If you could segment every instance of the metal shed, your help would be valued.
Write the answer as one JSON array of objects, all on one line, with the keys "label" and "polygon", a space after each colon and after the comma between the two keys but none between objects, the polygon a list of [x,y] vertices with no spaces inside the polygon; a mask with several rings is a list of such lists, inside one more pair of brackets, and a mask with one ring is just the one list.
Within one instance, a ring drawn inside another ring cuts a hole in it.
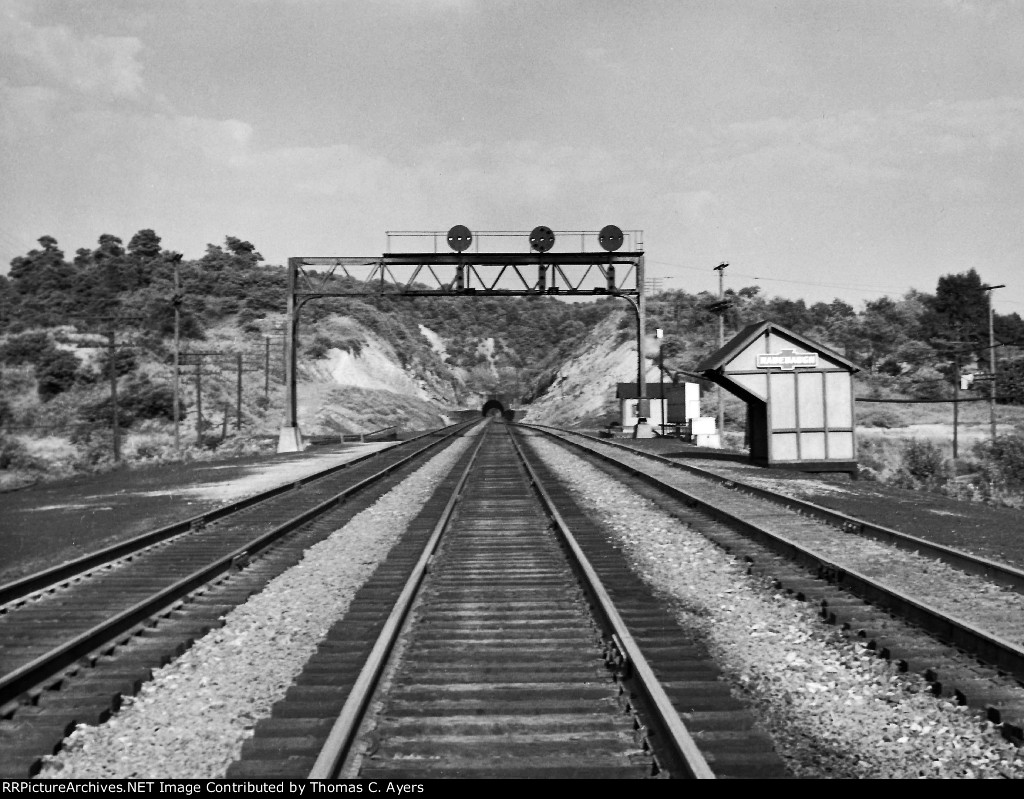
[{"label": "metal shed", "polygon": [[845,471],[857,474],[853,386],[852,375],[859,367],[824,345],[769,321],[763,321],[746,327],[724,346],[701,363],[696,371],[747,402],[748,432],[751,460],[757,464],[811,471]]}]

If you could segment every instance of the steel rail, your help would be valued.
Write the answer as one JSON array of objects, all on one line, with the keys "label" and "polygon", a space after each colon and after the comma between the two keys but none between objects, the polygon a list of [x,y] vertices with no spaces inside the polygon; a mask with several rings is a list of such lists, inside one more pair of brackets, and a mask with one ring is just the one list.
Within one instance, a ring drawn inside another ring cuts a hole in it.
[{"label": "steel rail", "polygon": [[737,516],[722,505],[697,496],[603,453],[536,426],[524,426],[581,450],[620,469],[692,507],[698,507],[713,518],[726,523],[775,551],[818,572],[821,576],[847,588],[853,593],[897,614],[955,646],[970,652],[990,665],[1005,671],[1016,679],[1024,681],[1024,648],[920,601],[857,571],[836,563],[777,533],[769,531],[755,523]]},{"label": "steel rail", "polygon": [[378,682],[413,602],[420,589],[441,537],[449,524],[455,508],[462,494],[485,438],[486,431],[481,433],[464,469],[427,541],[419,558],[394,605],[327,738],[308,775],[308,779],[333,779],[342,767],[361,724],[365,710],[377,686]]},{"label": "steel rail", "polygon": [[585,434],[537,424],[520,425],[561,437],[569,435],[626,452],[672,468],[682,470],[729,488],[744,492],[838,527],[844,532],[859,535],[883,542],[904,550],[933,557],[969,574],[975,575],[1024,594],[1024,570],[939,544],[803,500],[791,497],[732,478],[723,476],[694,465],[671,460],[662,456]]},{"label": "steel rail", "polygon": [[336,506],[355,494],[458,434],[460,427],[416,451],[288,520],[215,561],[195,571],[146,599],[106,620],[16,669],[0,677],[0,708],[14,701],[21,695],[56,675],[82,657],[100,648],[165,610],[175,602],[245,559],[262,550],[283,536]]},{"label": "steel rail", "polygon": [[671,764],[666,764],[669,772],[678,774],[680,768],[692,779],[716,779],[715,775],[676,711],[632,634],[616,608],[603,583],[574,536],[517,440],[509,431],[518,455],[528,474],[531,482],[558,534],[568,548],[574,566],[593,602],[592,609],[602,617],[606,630],[613,634],[613,638],[628,662],[635,685],[642,693],[649,723],[653,722],[658,732],[657,740],[667,742]]},{"label": "steel rail", "polygon": [[[379,455],[378,450],[317,472],[223,505],[180,521],[146,532],[127,540],[42,571],[0,585],[0,606],[17,601],[32,594],[47,590],[109,563],[131,555],[147,547],[221,519],[290,491],[354,466]],[[448,431],[449,437],[466,422],[413,437],[402,444],[406,444],[434,436],[439,432]],[[414,453],[412,457],[447,439],[443,437]]]}]

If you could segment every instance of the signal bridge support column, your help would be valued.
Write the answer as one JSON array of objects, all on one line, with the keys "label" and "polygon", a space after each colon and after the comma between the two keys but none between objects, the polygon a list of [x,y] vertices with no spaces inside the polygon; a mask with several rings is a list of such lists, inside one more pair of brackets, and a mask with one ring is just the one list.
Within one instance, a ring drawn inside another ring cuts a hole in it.
[{"label": "signal bridge support column", "polygon": [[277,453],[300,452],[305,448],[297,417],[297,344],[298,310],[296,299],[296,287],[298,267],[301,259],[289,257],[288,278],[287,313],[285,332],[285,369],[286,379],[285,416],[280,432]]}]

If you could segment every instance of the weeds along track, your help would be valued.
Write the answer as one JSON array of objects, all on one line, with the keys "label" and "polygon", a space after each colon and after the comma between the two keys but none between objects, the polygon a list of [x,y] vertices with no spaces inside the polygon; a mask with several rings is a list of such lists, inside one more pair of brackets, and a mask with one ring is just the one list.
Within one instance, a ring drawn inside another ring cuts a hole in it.
[{"label": "weeds along track", "polygon": [[923,674],[935,692],[982,709],[1012,739],[1021,740],[1024,735],[1024,573],[1014,568],[943,547],[824,508],[662,458],[588,436],[539,426],[528,426],[534,435],[546,435],[649,496],[680,520],[752,564],[751,569],[769,576],[798,599],[816,603],[824,621],[839,625],[903,669]]},{"label": "weeds along track", "polygon": [[[270,717],[260,722],[227,777],[397,778],[556,777],[612,778],[786,776],[768,738],[754,729],[752,716],[733,698],[701,646],[686,633],[547,473],[535,472],[505,424],[491,424],[476,448],[465,455],[330,632]],[[681,718],[697,723],[704,735],[691,735]]]},{"label": "weeds along track", "polygon": [[134,694],[155,668],[166,664],[212,628],[222,625],[221,617],[299,559],[304,550],[338,528],[417,465],[461,435],[470,426],[460,425],[434,432],[155,531],[79,560],[0,587],[0,777],[26,777],[37,769],[41,757],[53,753],[65,735],[79,723],[100,723],[118,708],[121,696]]}]

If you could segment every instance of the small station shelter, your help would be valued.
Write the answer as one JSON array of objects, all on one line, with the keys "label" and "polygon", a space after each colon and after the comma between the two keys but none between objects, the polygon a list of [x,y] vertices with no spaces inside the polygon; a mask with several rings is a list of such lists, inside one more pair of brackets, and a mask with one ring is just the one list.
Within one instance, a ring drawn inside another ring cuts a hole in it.
[{"label": "small station shelter", "polygon": [[769,321],[764,321],[747,326],[723,347],[704,360],[695,371],[747,402],[748,437],[751,461],[762,465],[816,472],[845,471],[855,475],[857,470],[853,386],[852,376],[860,367],[823,345]]},{"label": "small station shelter", "polygon": [[[649,410],[646,421],[653,427],[658,427],[663,424],[669,424],[670,420],[682,422],[686,417],[687,401],[694,408],[694,415],[699,415],[699,394],[694,390],[700,388],[695,384],[685,384],[647,382],[646,392],[649,403]],[[616,397],[619,401],[622,428],[634,427],[637,423],[639,415],[639,397],[637,385],[634,381],[616,384]]]},{"label": "small station shelter", "polygon": [[[695,382],[648,382],[646,388],[649,410],[647,422],[655,430],[677,435],[682,427],[690,439],[701,446],[720,447],[714,417],[701,417],[700,384]],[[637,426],[639,414],[639,398],[636,382],[617,383],[615,397],[619,400],[620,420],[623,430]]]}]

